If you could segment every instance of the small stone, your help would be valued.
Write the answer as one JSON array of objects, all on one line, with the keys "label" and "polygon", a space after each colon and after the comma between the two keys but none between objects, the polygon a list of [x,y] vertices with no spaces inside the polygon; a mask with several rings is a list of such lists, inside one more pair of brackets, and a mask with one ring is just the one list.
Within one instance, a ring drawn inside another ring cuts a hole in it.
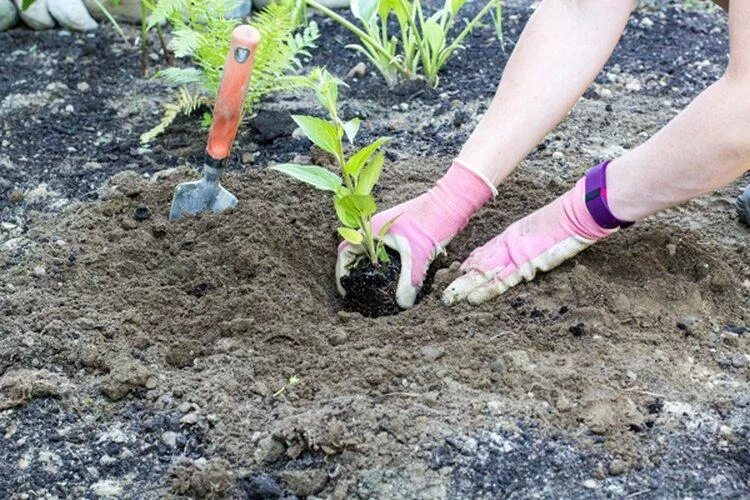
[{"label": "small stone", "polygon": [[555,403],[555,407],[560,413],[568,411],[572,408],[572,405],[570,401],[563,395],[561,395],[557,400]]},{"label": "small stone", "polygon": [[367,65],[363,62],[359,62],[353,67],[349,71],[346,76],[347,79],[352,78],[361,78],[365,76],[367,71]]},{"label": "small stone", "polygon": [[145,206],[138,206],[133,210],[132,214],[132,218],[136,221],[140,222],[150,219],[151,215],[149,208]]},{"label": "small stone", "polygon": [[492,372],[499,373],[501,373],[505,371],[505,363],[501,356],[500,358],[498,358],[490,364],[490,368]]},{"label": "small stone", "polygon": [[630,91],[636,92],[642,90],[642,86],[641,82],[637,79],[632,79],[626,83],[625,88]]},{"label": "small stone", "polygon": [[420,351],[421,354],[427,361],[432,362],[436,361],[443,356],[445,352],[443,348],[435,346],[428,345],[421,348]]},{"label": "small stone", "polygon": [[613,92],[609,89],[605,88],[601,88],[597,90],[598,95],[603,99],[609,99],[613,96]]},{"label": "small stone", "polygon": [[272,437],[266,437],[258,442],[254,455],[255,462],[261,465],[265,465],[273,463],[280,459],[285,454],[286,450],[285,445]]},{"label": "small stone", "polygon": [[243,152],[241,156],[241,161],[243,165],[251,165],[253,162],[254,158],[252,153],[248,152]]},{"label": "small stone", "polygon": [[697,318],[694,316],[684,316],[677,321],[676,325],[679,330],[686,332],[687,335],[692,332],[693,328],[697,321]]},{"label": "small stone", "polygon": [[81,82],[76,85],[77,90],[81,92],[88,92],[90,89],[90,85],[86,82]]},{"label": "small stone", "polygon": [[199,418],[199,414],[197,412],[193,412],[183,416],[180,420],[181,425],[182,424],[189,425],[193,425],[197,423]]},{"label": "small stone", "polygon": [[552,155],[552,158],[556,160],[564,160],[565,156],[564,153],[563,153],[559,151],[555,151]]},{"label": "small stone", "polygon": [[649,29],[653,27],[654,26],[654,22],[649,18],[648,17],[644,17],[640,22],[641,27],[645,29]]},{"label": "small stone", "polygon": [[265,474],[261,474],[242,484],[247,500],[261,500],[282,498],[283,494],[283,490],[276,480]]},{"label": "small stone", "polygon": [[23,201],[25,197],[23,191],[17,190],[13,190],[15,191],[11,191],[11,192],[8,196],[9,201],[13,202],[14,203],[19,203]]},{"label": "small stone", "polygon": [[626,462],[620,459],[615,459],[610,462],[608,468],[608,473],[613,476],[617,476],[622,474],[627,471],[628,466]]},{"label": "small stone", "polygon": [[338,346],[343,344],[347,341],[349,337],[347,333],[344,329],[339,329],[328,337],[328,342],[333,346]]},{"label": "small stone", "polygon": [[82,0],[47,0],[47,7],[51,16],[62,26],[71,30],[84,32],[93,30],[97,28],[98,24],[90,15]]},{"label": "small stone", "polygon": [[178,433],[171,431],[166,431],[161,434],[161,439],[163,443],[171,448],[175,448],[177,444]]},{"label": "small stone", "polygon": [[593,479],[587,479],[581,483],[584,488],[593,490],[599,488],[597,481]]},{"label": "small stone", "polygon": [[65,111],[68,113],[72,113],[75,111],[74,107],[70,104],[68,104],[67,106],[66,104]]},{"label": "small stone", "polygon": [[120,497],[123,491],[123,487],[118,481],[110,479],[104,479],[106,480],[101,480],[91,485],[90,490],[96,495],[100,497]]},{"label": "small stone", "polygon": [[35,277],[41,278],[46,276],[46,271],[45,267],[41,266],[37,266],[33,268],[32,272]]},{"label": "small stone", "polygon": [[399,104],[399,109],[402,111],[408,111],[410,106],[409,105],[408,103],[404,102],[403,102]]},{"label": "small stone", "polygon": [[737,352],[735,353],[734,353],[731,359],[731,363],[734,368],[741,368],[745,366],[747,362],[747,361],[744,354]]},{"label": "small stone", "polygon": [[27,26],[35,30],[43,30],[50,29],[55,27],[55,22],[48,10],[47,0],[36,0],[25,10],[22,9],[22,0],[15,0],[21,18]]}]

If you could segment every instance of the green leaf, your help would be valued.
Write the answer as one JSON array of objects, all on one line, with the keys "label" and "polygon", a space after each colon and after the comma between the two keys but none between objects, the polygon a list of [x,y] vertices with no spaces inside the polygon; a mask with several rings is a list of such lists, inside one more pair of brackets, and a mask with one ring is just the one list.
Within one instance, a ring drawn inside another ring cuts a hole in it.
[{"label": "green leaf", "polygon": [[423,29],[424,37],[433,53],[438,53],[445,47],[445,33],[439,24],[432,19],[428,19],[424,24]]},{"label": "green leaf", "polygon": [[316,145],[325,151],[338,156],[341,154],[341,130],[334,124],[322,119],[310,116],[298,115],[292,115],[293,120],[302,128],[305,135]]},{"label": "green leaf", "polygon": [[348,242],[352,244],[357,245],[361,244],[363,240],[362,234],[358,231],[354,229],[346,227],[341,227],[343,228],[338,228],[338,232],[341,237]]},{"label": "green leaf", "polygon": [[318,189],[335,192],[339,189],[342,184],[342,179],[336,174],[318,166],[310,165],[284,164],[270,166],[270,169],[283,173],[308,184]]},{"label": "green leaf", "polygon": [[343,124],[343,128],[350,143],[353,143],[357,133],[360,127],[361,121],[359,118],[353,118]]},{"label": "green leaf", "polygon": [[386,264],[386,263],[390,263],[390,257],[387,252],[385,246],[382,242],[378,242],[377,249],[377,251],[376,251],[379,262]]},{"label": "green leaf", "polygon": [[351,0],[351,10],[354,16],[368,25],[374,22],[379,9],[380,0]]},{"label": "green leaf", "polygon": [[377,210],[377,207],[373,197],[369,195],[359,194],[350,194],[340,199],[339,203],[347,213],[353,213],[358,215],[361,217],[367,217],[374,214]]},{"label": "green leaf", "polygon": [[365,167],[361,171],[357,179],[356,190],[356,194],[369,195],[376,184],[379,178],[384,162],[384,151],[379,151]]},{"label": "green leaf", "polygon": [[185,57],[192,56],[201,45],[203,42],[203,35],[197,31],[186,27],[173,31],[174,47],[174,53],[176,57]]},{"label": "green leaf", "polygon": [[355,208],[350,204],[342,204],[341,200],[347,197],[342,197],[334,196],[334,207],[338,218],[341,223],[348,227],[358,229],[359,227],[359,223],[358,214]]},{"label": "green leaf", "polygon": [[467,0],[447,0],[446,4],[449,4],[452,15],[455,16],[462,7],[463,7]]},{"label": "green leaf", "polygon": [[26,11],[35,1],[36,0],[23,0],[22,5],[22,11]]},{"label": "green leaf", "polygon": [[384,144],[390,140],[390,137],[381,137],[369,145],[363,148],[349,158],[344,168],[345,173],[354,177],[356,177],[361,169],[370,158],[374,152]]}]

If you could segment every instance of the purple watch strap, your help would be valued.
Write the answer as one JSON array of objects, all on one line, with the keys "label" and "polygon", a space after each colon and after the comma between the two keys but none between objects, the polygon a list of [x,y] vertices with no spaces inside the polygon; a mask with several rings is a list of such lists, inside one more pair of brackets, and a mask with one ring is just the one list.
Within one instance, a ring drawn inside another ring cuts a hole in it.
[{"label": "purple watch strap", "polygon": [[586,175],[585,184],[585,202],[589,212],[592,217],[597,224],[606,229],[625,228],[632,225],[633,222],[624,221],[619,219],[613,215],[608,206],[607,200],[606,169],[611,161],[606,161],[589,170]]}]

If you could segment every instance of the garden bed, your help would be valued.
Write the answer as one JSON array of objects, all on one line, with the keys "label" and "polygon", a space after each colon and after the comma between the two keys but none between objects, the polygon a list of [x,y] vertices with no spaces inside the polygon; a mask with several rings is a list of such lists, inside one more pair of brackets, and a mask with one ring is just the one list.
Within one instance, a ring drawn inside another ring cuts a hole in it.
[{"label": "garden bed", "polygon": [[[198,174],[182,165],[200,154],[206,134],[186,119],[144,151],[136,138],[156,121],[167,90],[137,76],[138,58],[105,29],[91,37],[13,31],[1,34],[3,65],[18,72],[0,74],[2,221],[10,223],[0,237],[0,492],[78,496],[120,491],[127,497],[162,497],[167,491],[199,497],[247,496],[281,485],[287,494],[375,497],[618,496],[738,495],[750,489],[750,371],[750,236],[730,208],[744,181],[616,234],[560,268],[481,306],[443,307],[439,294],[455,274],[452,265],[514,220],[559,195],[593,163],[634,146],[652,134],[721,71],[726,61],[726,25],[720,15],[671,9],[637,12],[612,62],[571,115],[520,167],[439,260],[433,284],[416,308],[377,320],[344,311],[334,286],[335,218],[321,194],[263,167],[310,154],[308,142],[285,135],[261,141],[252,126],[242,129],[224,184],[241,202],[223,214],[166,221],[174,185]],[[374,73],[349,83],[341,98],[345,113],[367,115],[363,135],[394,135],[377,198],[386,207],[422,192],[442,174],[491,96],[505,60],[489,28],[471,37],[468,50],[447,65],[439,92],[417,87],[400,95],[386,91]],[[359,61],[332,38],[321,39],[314,60],[342,76]],[[268,104],[260,116],[278,122],[271,113],[314,109],[310,99],[290,96]],[[507,45],[510,49],[530,11],[515,3],[505,8]],[[324,33],[346,34],[322,21]]]}]

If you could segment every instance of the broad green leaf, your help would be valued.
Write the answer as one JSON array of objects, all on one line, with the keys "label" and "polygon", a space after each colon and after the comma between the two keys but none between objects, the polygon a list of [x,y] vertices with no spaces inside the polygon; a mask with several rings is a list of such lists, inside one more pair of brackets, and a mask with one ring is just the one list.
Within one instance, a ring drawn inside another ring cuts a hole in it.
[{"label": "broad green leaf", "polygon": [[376,184],[379,178],[384,162],[384,151],[379,151],[361,171],[357,179],[356,189],[356,193],[362,195],[369,195]]},{"label": "broad green leaf", "polygon": [[340,201],[347,197],[342,197],[334,196],[334,207],[339,221],[344,225],[350,228],[358,229],[360,225],[359,224],[358,214],[356,208],[353,207],[351,203],[345,205]]},{"label": "broad green leaf", "polygon": [[377,208],[376,204],[372,196],[361,194],[351,194],[344,197],[339,200],[340,205],[349,213],[353,213],[357,214],[361,217],[367,217],[374,214],[376,212]]},{"label": "broad green leaf", "polygon": [[338,228],[338,232],[341,237],[348,242],[352,244],[357,245],[361,244],[363,240],[362,234],[358,231],[354,229],[346,227],[341,227],[343,228]]},{"label": "broad green leaf", "polygon": [[423,29],[424,37],[433,53],[437,53],[441,51],[445,45],[445,33],[439,24],[432,19],[428,19],[424,24]]},{"label": "broad green leaf", "polygon": [[369,145],[363,148],[349,158],[344,168],[345,173],[354,177],[356,177],[361,169],[370,158],[374,152],[384,144],[390,140],[390,137],[381,137]]},{"label": "broad green leaf", "polygon": [[23,0],[22,5],[22,11],[26,11],[35,1],[36,0]]},{"label": "broad green leaf", "polygon": [[351,10],[354,16],[368,25],[374,22],[379,9],[380,0],[351,0]]},{"label": "broad green leaf", "polygon": [[353,143],[358,131],[360,127],[361,121],[359,118],[353,118],[343,124],[343,128],[350,143]]},{"label": "broad green leaf", "polygon": [[342,184],[342,179],[336,174],[318,166],[310,165],[284,164],[270,166],[270,169],[283,173],[308,184],[318,189],[323,190],[336,192]]},{"label": "broad green leaf", "polygon": [[325,120],[311,116],[299,115],[292,115],[293,120],[302,128],[305,135],[316,145],[325,151],[335,155],[341,154],[340,132],[336,125]]}]

